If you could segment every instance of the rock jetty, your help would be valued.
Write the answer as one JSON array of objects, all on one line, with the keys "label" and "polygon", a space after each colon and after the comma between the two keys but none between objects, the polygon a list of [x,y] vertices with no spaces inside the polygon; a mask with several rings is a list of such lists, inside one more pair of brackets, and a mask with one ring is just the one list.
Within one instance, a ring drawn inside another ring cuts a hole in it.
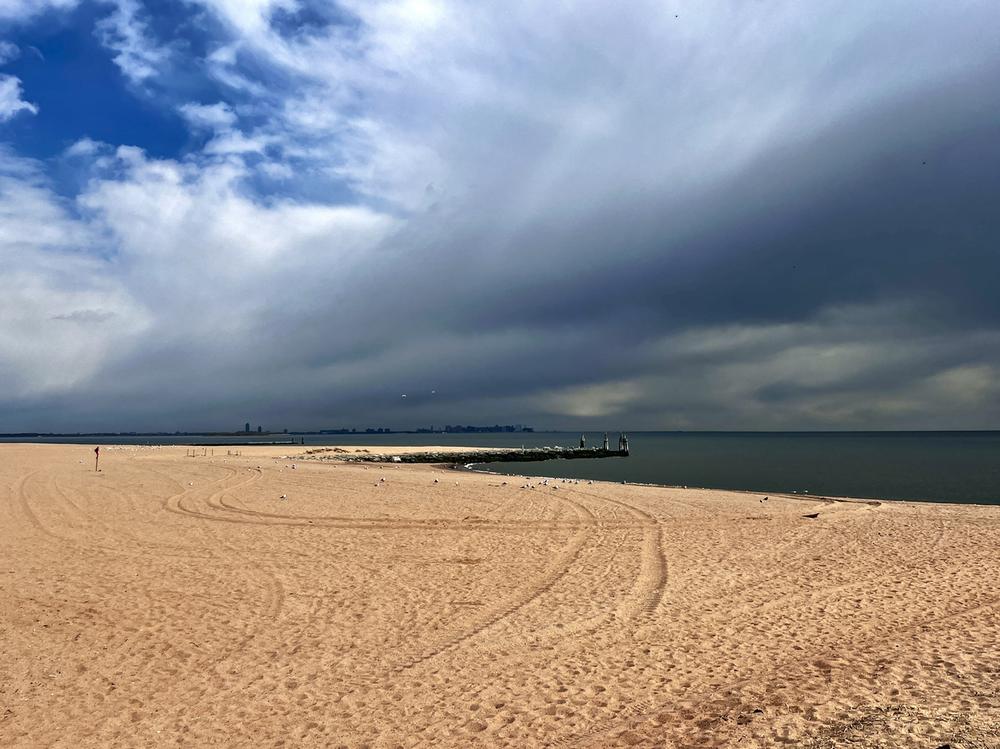
[{"label": "rock jetty", "polygon": [[603,448],[566,448],[558,446],[547,446],[534,448],[518,448],[486,449],[463,451],[433,451],[396,454],[361,451],[351,452],[342,448],[322,448],[311,450],[295,458],[299,460],[336,461],[338,462],[462,464],[497,462],[520,462],[559,459],[583,459],[627,457],[629,452],[622,450],[610,450]]}]

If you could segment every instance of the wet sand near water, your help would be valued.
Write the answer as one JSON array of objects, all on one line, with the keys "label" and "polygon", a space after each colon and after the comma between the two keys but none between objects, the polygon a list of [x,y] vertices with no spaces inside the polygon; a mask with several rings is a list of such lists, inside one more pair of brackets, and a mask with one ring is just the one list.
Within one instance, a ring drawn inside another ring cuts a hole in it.
[{"label": "wet sand near water", "polygon": [[1000,507],[902,503],[832,502],[741,493],[505,477],[416,465],[368,465],[295,461],[293,447],[245,447],[186,458],[184,447],[102,449],[101,473],[95,473],[91,445],[1,445],[0,458],[0,746],[648,747],[1000,747]]}]

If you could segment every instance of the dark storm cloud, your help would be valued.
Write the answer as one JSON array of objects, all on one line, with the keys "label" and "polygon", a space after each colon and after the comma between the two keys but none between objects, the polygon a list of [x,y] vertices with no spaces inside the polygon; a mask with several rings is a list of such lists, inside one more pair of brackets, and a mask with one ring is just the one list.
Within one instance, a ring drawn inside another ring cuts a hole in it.
[{"label": "dark storm cloud", "polygon": [[[44,179],[11,181],[7,202],[27,226],[14,242],[33,272],[21,304],[36,304],[49,322],[90,322],[86,310],[101,310],[105,331],[80,325],[73,361],[18,336],[37,323],[29,315],[9,331],[5,428],[225,428],[249,419],[274,427],[520,421],[545,426],[629,425],[638,428],[978,428],[1000,426],[1000,299],[993,287],[1000,276],[1000,104],[991,93],[1000,75],[1000,55],[983,31],[1000,18],[989,4],[973,4],[963,12],[909,5],[804,8],[780,3],[740,10],[709,3],[682,26],[643,5],[615,17],[588,5],[576,18],[488,17],[470,32],[447,3],[416,17],[355,9],[350,30],[322,37],[323,18],[313,14],[308,35],[292,33],[287,13],[278,22],[204,1],[242,47],[209,61],[215,78],[242,87],[201,154],[179,161],[155,161],[134,150],[97,149],[93,175],[72,210],[46,197]],[[48,273],[53,257],[109,257],[113,260],[80,269],[85,282],[67,283]],[[299,169],[311,195],[328,179],[331,194],[357,196],[350,206],[302,202]],[[273,80],[299,82],[290,92],[272,90],[249,109],[247,90]],[[43,242],[33,236],[26,216],[49,231]],[[67,334],[38,324],[34,338]],[[269,179],[266,197],[252,190]]]},{"label": "dark storm cloud", "polygon": [[[958,88],[924,91],[901,102],[881,103],[811,140],[763,153],[743,175],[693,205],[698,232],[687,230],[691,216],[657,215],[658,195],[645,196],[648,204],[631,208],[641,223],[639,230],[615,215],[599,214],[582,219],[594,233],[570,225],[564,235],[539,236],[530,229],[518,238],[538,253],[559,258],[560,265],[533,269],[516,285],[489,286],[480,281],[455,309],[455,324],[472,329],[482,325],[580,322],[612,316],[659,332],[692,324],[803,319],[831,304],[916,295],[948,316],[995,323],[1000,300],[991,287],[1000,267],[1000,220],[994,206],[1000,187],[1000,105],[981,97],[1000,70],[991,70]],[[478,298],[482,303],[479,315],[470,315]]]}]

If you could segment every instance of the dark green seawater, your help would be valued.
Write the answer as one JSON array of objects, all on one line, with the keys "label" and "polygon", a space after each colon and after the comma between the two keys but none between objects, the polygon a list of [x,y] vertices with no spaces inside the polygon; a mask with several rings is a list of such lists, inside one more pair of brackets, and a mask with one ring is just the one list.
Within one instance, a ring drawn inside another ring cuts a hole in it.
[{"label": "dark green seawater", "polygon": [[[966,503],[1000,504],[1000,432],[798,432],[794,433],[700,432],[630,432],[631,457],[594,460],[561,460],[541,462],[490,464],[485,468],[502,473],[754,491]],[[491,447],[577,446],[580,433],[527,433],[342,435],[305,435],[305,445],[461,445]],[[228,441],[188,436],[141,438],[68,438],[0,441],[75,442],[86,444],[185,444]],[[599,446],[602,434],[587,433],[588,446]],[[617,432],[608,433],[613,448],[617,443]],[[286,435],[270,435],[261,440],[282,439]],[[239,436],[231,444],[243,442]]]}]

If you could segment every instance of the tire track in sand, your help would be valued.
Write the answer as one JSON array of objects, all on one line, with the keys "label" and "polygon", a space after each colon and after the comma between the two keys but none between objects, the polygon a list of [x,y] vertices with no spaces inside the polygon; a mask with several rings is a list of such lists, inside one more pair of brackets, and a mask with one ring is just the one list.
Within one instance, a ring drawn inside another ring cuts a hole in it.
[{"label": "tire track in sand", "polygon": [[[997,607],[1000,603],[1000,597],[986,599],[939,616],[919,618],[905,625],[877,634],[878,630],[859,630],[845,640],[808,654],[809,660],[837,660],[847,651],[856,656],[870,652],[882,641],[897,641],[907,634],[927,629],[930,625],[947,623]],[[637,700],[607,721],[600,721],[588,730],[563,737],[553,742],[552,746],[599,747],[622,743],[616,738],[624,731],[638,729],[663,711],[671,709],[671,704],[645,698]],[[769,666],[765,673],[757,673],[712,686],[710,690],[689,708],[710,705],[722,695],[735,695],[743,688],[757,684],[769,678],[784,680],[789,668],[802,660],[802,656],[792,655]],[[849,583],[841,585],[829,586],[822,591],[835,592],[840,589],[850,589],[862,583]],[[838,528],[832,536],[843,539],[855,535]],[[871,512],[880,505],[868,505],[861,509]],[[883,577],[893,577],[899,571],[888,571]],[[866,516],[867,522],[874,522],[876,516]]]},{"label": "tire track in sand", "polygon": [[362,674],[357,678],[344,681],[345,686],[356,688],[367,688],[385,678],[399,675],[457,648],[469,640],[513,615],[526,606],[541,597],[566,575],[574,561],[591,538],[597,525],[597,519],[591,511],[578,503],[561,498],[554,498],[572,508],[578,520],[573,526],[577,529],[543,574],[498,605],[474,617],[469,624],[418,654],[398,662],[380,674]]},{"label": "tire track in sand", "polygon": [[643,537],[640,568],[633,591],[632,602],[623,603],[615,613],[624,621],[642,618],[638,623],[654,618],[657,610],[662,602],[667,583],[668,570],[666,557],[663,548],[662,524],[654,515],[626,501],[611,499],[588,491],[573,489],[571,491],[603,503],[621,507],[638,521],[643,530]]},{"label": "tire track in sand", "polygon": [[[249,583],[263,590],[262,601],[259,614],[250,625],[237,635],[232,636],[226,647],[214,653],[209,663],[214,672],[217,685],[224,685],[228,677],[222,670],[222,665],[236,654],[244,651],[279,619],[284,607],[285,593],[284,586],[275,574],[262,568],[259,559],[249,554],[245,548],[234,545],[217,532],[211,523],[201,522],[196,525],[211,547],[216,546],[225,548],[241,561],[230,566],[241,573]],[[227,493],[241,489],[262,479],[262,471],[253,468],[249,477],[243,478],[240,470],[227,466],[221,466],[228,474],[204,486],[186,488],[164,500],[163,507],[168,511],[202,521],[220,519],[212,514],[189,507],[191,501],[202,501],[211,508],[218,507],[222,497]]]}]

